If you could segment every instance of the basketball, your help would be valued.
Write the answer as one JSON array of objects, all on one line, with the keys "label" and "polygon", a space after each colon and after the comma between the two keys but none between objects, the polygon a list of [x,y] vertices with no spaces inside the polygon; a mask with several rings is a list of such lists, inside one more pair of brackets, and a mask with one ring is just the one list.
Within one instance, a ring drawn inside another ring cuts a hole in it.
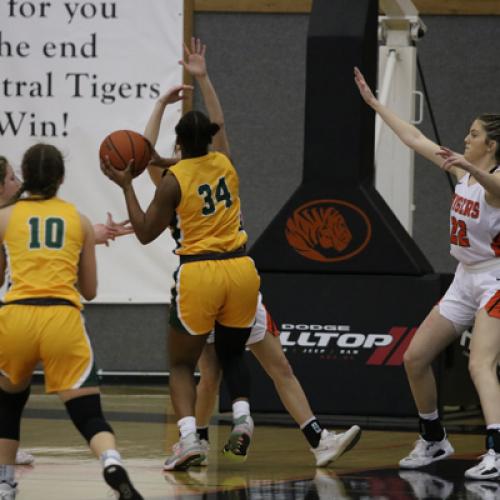
[{"label": "basketball", "polygon": [[152,158],[153,148],[149,141],[143,135],[131,130],[118,130],[109,134],[102,142],[99,149],[99,156],[102,161],[107,156],[112,166],[117,169],[124,170],[127,166],[130,160],[134,160],[132,167],[133,176],[136,177],[142,173]]}]

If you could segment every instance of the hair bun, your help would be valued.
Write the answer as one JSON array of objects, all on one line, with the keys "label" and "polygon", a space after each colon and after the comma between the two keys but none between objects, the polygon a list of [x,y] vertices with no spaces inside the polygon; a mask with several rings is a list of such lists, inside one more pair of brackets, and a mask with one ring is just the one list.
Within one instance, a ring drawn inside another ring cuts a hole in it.
[{"label": "hair bun", "polygon": [[220,130],[220,126],[218,124],[211,122],[208,129],[211,137],[212,137]]}]

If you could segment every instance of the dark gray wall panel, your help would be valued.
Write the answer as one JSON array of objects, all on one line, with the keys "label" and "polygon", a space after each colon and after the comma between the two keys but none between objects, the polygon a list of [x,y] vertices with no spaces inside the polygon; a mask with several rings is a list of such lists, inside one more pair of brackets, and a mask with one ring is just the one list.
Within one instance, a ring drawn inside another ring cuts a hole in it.
[{"label": "dark gray wall panel", "polygon": [[[284,15],[200,13],[195,16],[194,30],[208,45],[207,57],[211,76],[223,104],[234,161],[240,172],[245,225],[252,243],[260,235],[300,182],[302,171],[306,40],[308,15]],[[448,16],[424,17],[429,32],[418,45],[422,65],[443,144],[461,151],[468,127],[475,116],[486,111],[499,111],[497,83],[500,79],[496,41],[500,35],[500,17]],[[144,370],[163,371],[167,368],[166,353],[167,307],[158,305],[90,305],[87,309],[87,320],[100,366],[108,370]],[[448,229],[450,190],[444,174],[427,161],[416,158],[414,238],[437,272],[452,272],[456,264],[449,255]],[[427,109],[422,131],[434,139]],[[197,95],[194,103],[201,104]]]}]

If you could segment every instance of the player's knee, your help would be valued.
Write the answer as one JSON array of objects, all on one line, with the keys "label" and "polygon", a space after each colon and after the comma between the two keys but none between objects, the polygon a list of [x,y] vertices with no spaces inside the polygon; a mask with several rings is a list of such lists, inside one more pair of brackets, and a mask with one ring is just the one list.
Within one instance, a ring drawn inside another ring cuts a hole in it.
[{"label": "player's knee", "polygon": [[79,397],[66,401],[65,405],[72,422],[88,443],[95,435],[101,432],[107,432],[114,433],[111,427],[106,421],[102,412],[99,394],[92,394]]},{"label": "player's knee", "polygon": [[276,362],[267,368],[267,372],[274,382],[287,381],[295,377],[293,370],[290,364],[287,359],[283,355],[283,359],[276,363]]},{"label": "player's knee", "polygon": [[490,372],[492,375],[496,375],[496,359],[492,358],[487,360],[484,355],[479,356],[475,353],[472,350],[469,357],[468,367],[471,378],[476,385],[479,380],[486,375],[487,377]]},{"label": "player's knee", "polygon": [[414,351],[410,347],[406,351],[403,356],[403,360],[406,371],[410,373],[417,372],[423,369],[425,365],[423,358],[419,354]]},{"label": "player's knee", "polygon": [[30,387],[21,392],[20,393],[9,393],[0,389],[0,438],[19,441],[20,437],[20,424],[22,412],[30,394]]},{"label": "player's knee", "polygon": [[198,392],[209,393],[218,393],[221,379],[220,376],[213,376],[202,374],[197,387]]}]

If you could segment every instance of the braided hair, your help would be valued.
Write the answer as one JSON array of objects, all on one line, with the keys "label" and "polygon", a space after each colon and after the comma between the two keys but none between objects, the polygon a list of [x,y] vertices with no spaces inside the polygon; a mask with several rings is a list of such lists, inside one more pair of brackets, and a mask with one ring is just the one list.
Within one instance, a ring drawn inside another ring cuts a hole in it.
[{"label": "braided hair", "polygon": [[202,156],[208,154],[208,147],[211,142],[213,137],[220,129],[219,125],[212,123],[206,115],[199,111],[189,111],[182,117],[175,128],[177,136],[177,143],[180,147],[184,158]]},{"label": "braided hair", "polygon": [[477,117],[477,118],[481,123],[486,132],[487,140],[496,142],[495,157],[497,163],[500,163],[500,114],[483,114]]},{"label": "braided hair", "polygon": [[36,197],[30,199],[48,199],[55,196],[64,176],[65,170],[63,157],[60,151],[54,146],[47,144],[40,143],[31,147],[24,153],[21,166],[23,178],[23,183],[20,189],[14,198],[14,202],[18,200],[24,192],[28,192]]}]

